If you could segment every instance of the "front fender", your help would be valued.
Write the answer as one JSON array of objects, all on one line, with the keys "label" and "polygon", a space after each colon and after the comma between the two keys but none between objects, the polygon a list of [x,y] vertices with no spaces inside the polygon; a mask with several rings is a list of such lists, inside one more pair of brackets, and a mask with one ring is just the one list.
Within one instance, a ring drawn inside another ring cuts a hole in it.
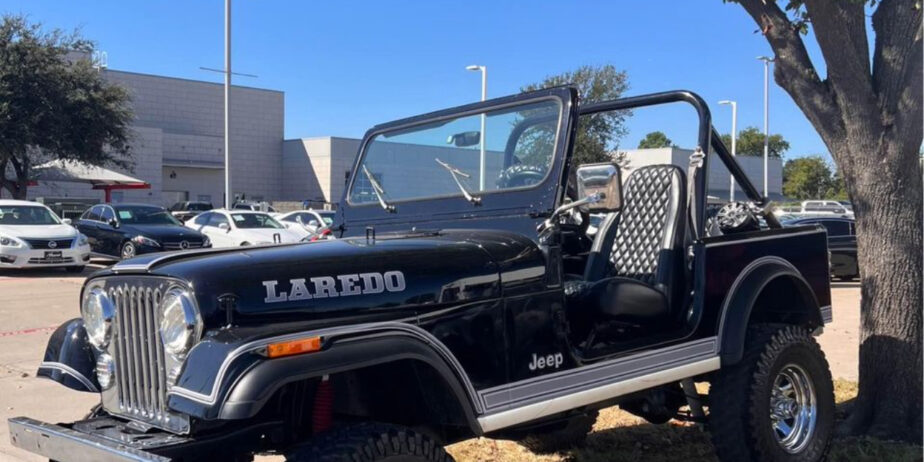
[{"label": "front fender", "polygon": [[[256,414],[276,390],[287,383],[407,359],[418,360],[433,368],[452,390],[473,428],[477,426],[476,416],[481,410],[473,388],[461,366],[441,342],[423,329],[397,321],[324,329],[249,342],[243,345],[211,344],[207,341],[201,343],[192,350],[176,385],[170,389],[168,404],[171,409],[203,419],[246,419]],[[321,336],[323,348],[318,352],[276,359],[267,359],[258,353],[269,343],[295,338]]]},{"label": "front fender", "polygon": [[43,361],[35,375],[53,380],[69,388],[79,391],[98,393],[100,389],[95,373],[95,360],[82,319],[77,318],[68,321],[57,328],[49,339]]}]

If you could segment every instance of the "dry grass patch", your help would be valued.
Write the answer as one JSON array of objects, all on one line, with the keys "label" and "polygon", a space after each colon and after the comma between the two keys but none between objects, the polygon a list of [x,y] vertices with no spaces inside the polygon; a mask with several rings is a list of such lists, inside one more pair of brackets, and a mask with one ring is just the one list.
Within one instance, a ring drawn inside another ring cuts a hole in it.
[{"label": "dry grass patch", "polygon": [[[695,462],[716,461],[708,432],[698,425],[687,426],[674,424],[658,425],[647,424],[644,420],[613,407],[601,411],[593,432],[589,435],[585,446],[554,454],[535,454],[515,442],[480,438],[464,441],[448,447],[448,451],[460,462],[478,461],[483,462],[637,462],[643,461],[662,462],[681,460]],[[893,462],[916,462],[924,460],[920,446],[863,438],[850,438],[835,440],[829,459],[835,462]],[[839,405],[846,405],[857,395],[856,383],[837,379],[835,383],[835,397]]]}]

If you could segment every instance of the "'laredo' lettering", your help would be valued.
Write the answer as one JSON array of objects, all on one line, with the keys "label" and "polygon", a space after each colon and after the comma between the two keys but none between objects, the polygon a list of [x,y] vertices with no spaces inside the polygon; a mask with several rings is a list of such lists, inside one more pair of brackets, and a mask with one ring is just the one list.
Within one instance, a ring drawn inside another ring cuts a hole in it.
[{"label": "'laredo' lettering", "polygon": [[279,288],[280,284],[278,280],[269,280],[261,282],[266,292],[264,303],[275,303],[289,301],[297,301],[332,297],[374,294],[385,292],[402,292],[407,288],[403,272],[399,271],[388,271],[384,273],[363,273],[313,277],[307,280],[303,278],[295,278],[288,281],[290,287],[288,291]]}]

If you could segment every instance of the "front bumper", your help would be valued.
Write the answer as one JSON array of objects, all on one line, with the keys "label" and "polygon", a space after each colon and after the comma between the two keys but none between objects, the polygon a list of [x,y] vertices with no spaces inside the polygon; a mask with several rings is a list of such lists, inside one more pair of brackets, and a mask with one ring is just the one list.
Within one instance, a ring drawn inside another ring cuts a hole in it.
[{"label": "front bumper", "polygon": [[101,434],[91,433],[78,430],[80,422],[71,427],[41,422],[25,417],[17,417],[8,420],[11,441],[14,446],[50,459],[62,462],[121,462],[125,461],[144,462],[170,462],[169,458],[157,455],[132,446],[131,440],[126,440],[129,444],[123,444],[117,440],[108,438]]},{"label": "front bumper", "polygon": [[90,249],[89,245],[60,249],[34,249],[26,247],[0,247],[0,268],[28,268],[51,267],[81,266],[88,264],[90,257]]}]

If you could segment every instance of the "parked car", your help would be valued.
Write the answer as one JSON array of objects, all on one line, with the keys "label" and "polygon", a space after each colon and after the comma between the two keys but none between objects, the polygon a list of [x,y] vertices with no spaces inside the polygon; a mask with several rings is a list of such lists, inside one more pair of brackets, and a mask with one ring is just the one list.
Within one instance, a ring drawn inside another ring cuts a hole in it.
[{"label": "parked car", "polygon": [[241,201],[233,204],[231,208],[234,210],[241,210],[258,211],[272,213],[276,213],[276,210],[271,206],[265,202],[253,202]]},{"label": "parked car", "polygon": [[210,210],[214,208],[210,202],[198,201],[184,201],[173,204],[169,209],[170,213],[180,222],[184,222],[203,212]]},{"label": "parked car", "polygon": [[274,218],[267,213],[242,210],[230,210],[216,209],[199,215],[186,223],[187,227],[203,233],[210,238],[214,247],[230,247],[299,242],[306,237],[305,233],[288,229]]},{"label": "parked car", "polygon": [[[8,421],[13,445],[53,460],[250,460],[256,452],[281,455],[288,461],[451,462],[442,446],[481,435],[513,439],[546,451],[578,444],[592,428],[599,410],[614,405],[656,424],[670,421],[707,422],[719,461],[816,462],[824,459],[834,435],[835,403],[830,368],[814,337],[832,317],[825,232],[814,226],[783,227],[769,217],[761,230],[754,215],[769,216],[768,205],[716,135],[704,99],[688,91],[666,92],[582,105],[574,86],[560,86],[439,111],[375,126],[362,140],[332,228],[339,239],[311,244],[207,251],[137,259],[94,274],[84,283],[80,318],[63,323],[51,337],[37,375],[100,397],[98,412],[72,423],[50,424],[19,416]],[[618,163],[572,163],[575,127],[598,114],[668,103],[689,103],[695,110],[698,149],[691,157],[690,175],[674,164],[635,167],[623,186]],[[719,214],[722,235],[708,235],[705,225],[708,162],[723,161],[749,199]],[[260,223],[276,234],[287,232],[266,213],[213,210],[210,218],[226,218],[215,230],[231,234],[234,222]],[[479,162],[479,119],[492,129],[491,162]],[[582,239],[592,213],[606,213],[593,241]],[[565,260],[583,262],[569,270]],[[709,382],[708,396],[697,385]]]},{"label": "parked car", "polygon": [[284,224],[294,224],[302,227],[312,234],[317,233],[320,229],[325,228],[331,225],[333,221],[336,212],[327,210],[316,210],[311,209],[307,210],[302,210],[294,211],[282,214],[276,217],[280,221]]},{"label": "parked car", "polygon": [[852,215],[852,210],[848,209],[844,204],[834,200],[806,200],[801,203],[801,208],[800,212],[804,214],[832,214],[847,217],[848,215]]},{"label": "parked car", "polygon": [[783,225],[790,226],[821,225],[827,230],[828,247],[830,254],[830,265],[831,275],[841,280],[848,281],[860,276],[857,253],[857,243],[854,219],[832,217],[814,217],[810,218],[803,218],[786,221]]},{"label": "parked car", "polygon": [[85,212],[76,223],[77,229],[87,236],[93,255],[108,258],[127,259],[147,253],[212,247],[208,237],[198,232],[186,228],[163,207],[140,204],[100,204],[92,207]]},{"label": "parked car", "polygon": [[0,200],[0,268],[62,267],[71,272],[81,272],[91,256],[87,237],[69,224],[69,220],[62,220],[47,206],[35,202],[16,200]]}]

